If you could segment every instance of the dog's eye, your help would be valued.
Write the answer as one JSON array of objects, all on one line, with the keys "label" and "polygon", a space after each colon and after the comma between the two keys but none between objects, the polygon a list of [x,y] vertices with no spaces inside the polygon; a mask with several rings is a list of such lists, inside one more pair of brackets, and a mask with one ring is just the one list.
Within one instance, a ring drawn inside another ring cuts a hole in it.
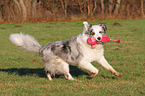
[{"label": "dog's eye", "polygon": [[91,32],[91,35],[95,35],[95,32]]},{"label": "dog's eye", "polygon": [[103,33],[105,32],[99,31],[99,33]]}]

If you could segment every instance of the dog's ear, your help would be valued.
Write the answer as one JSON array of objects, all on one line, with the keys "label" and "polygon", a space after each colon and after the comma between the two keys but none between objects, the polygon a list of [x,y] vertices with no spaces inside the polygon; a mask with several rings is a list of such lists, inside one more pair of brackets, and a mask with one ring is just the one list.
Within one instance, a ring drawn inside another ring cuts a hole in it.
[{"label": "dog's ear", "polygon": [[102,29],[103,27],[105,34],[107,31],[107,26],[104,24],[102,24]]},{"label": "dog's ear", "polygon": [[103,29],[105,33],[107,32],[107,28],[105,24],[100,24],[98,25],[102,26]]},{"label": "dog's ear", "polygon": [[88,29],[93,25],[90,24],[86,21],[83,22],[85,30],[88,31]]}]

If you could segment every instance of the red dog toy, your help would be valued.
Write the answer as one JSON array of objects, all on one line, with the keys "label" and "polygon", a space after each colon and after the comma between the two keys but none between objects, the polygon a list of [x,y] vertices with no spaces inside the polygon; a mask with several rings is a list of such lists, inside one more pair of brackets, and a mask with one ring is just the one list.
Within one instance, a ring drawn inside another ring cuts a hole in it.
[{"label": "red dog toy", "polygon": [[109,37],[105,35],[103,35],[101,41],[104,42],[109,42],[111,40],[112,41],[116,41],[114,42],[120,43],[120,39],[112,39]]},{"label": "red dog toy", "polygon": [[[105,35],[103,35],[101,40],[99,41],[105,42],[114,41],[118,43],[120,43],[120,40],[118,39],[112,39],[109,37]],[[93,49],[94,48],[96,47],[97,39],[96,41],[95,37],[92,37],[87,39],[88,44],[91,44]]]},{"label": "red dog toy", "polygon": [[91,44],[93,49],[94,48],[96,47],[97,39],[96,41],[95,37],[92,37],[87,39],[89,45],[90,44]]}]

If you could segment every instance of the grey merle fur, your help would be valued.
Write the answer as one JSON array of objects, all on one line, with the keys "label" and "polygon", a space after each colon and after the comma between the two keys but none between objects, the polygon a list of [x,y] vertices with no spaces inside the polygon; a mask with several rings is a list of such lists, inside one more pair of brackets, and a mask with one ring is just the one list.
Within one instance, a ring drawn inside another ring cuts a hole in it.
[{"label": "grey merle fur", "polygon": [[76,42],[77,38],[73,37],[75,38],[70,39],[72,40],[58,41],[54,42],[42,47],[39,51],[39,52],[42,56],[42,58],[45,62],[46,61],[48,60],[47,56],[44,55],[48,55],[43,53],[45,51],[51,50],[52,53],[68,62],[69,63],[73,63],[71,64],[76,63],[77,63],[77,60],[78,62],[80,58],[81,60],[82,55],[80,51],[79,53],[79,49],[77,49],[78,47],[76,46],[78,46]]}]

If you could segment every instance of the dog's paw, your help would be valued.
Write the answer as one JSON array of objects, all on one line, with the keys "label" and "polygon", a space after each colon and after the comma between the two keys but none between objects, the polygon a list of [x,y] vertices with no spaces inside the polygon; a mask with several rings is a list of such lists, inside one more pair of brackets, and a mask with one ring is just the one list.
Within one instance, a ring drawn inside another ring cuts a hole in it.
[{"label": "dog's paw", "polygon": [[94,73],[90,74],[89,75],[90,79],[91,78],[96,76],[96,74],[92,74]]},{"label": "dog's paw", "polygon": [[121,77],[123,74],[124,73],[115,73],[116,76]]}]

